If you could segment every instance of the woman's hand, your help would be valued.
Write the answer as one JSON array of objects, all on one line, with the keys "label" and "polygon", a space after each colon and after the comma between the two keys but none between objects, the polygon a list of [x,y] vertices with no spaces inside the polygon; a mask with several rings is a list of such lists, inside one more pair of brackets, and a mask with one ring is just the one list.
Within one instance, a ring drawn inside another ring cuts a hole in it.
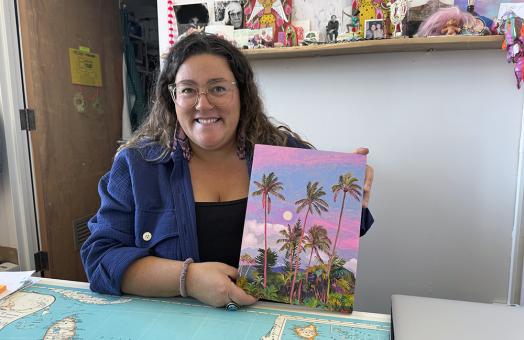
[{"label": "woman's hand", "polygon": [[[374,170],[372,166],[367,165],[366,168],[365,176],[364,189],[364,194],[362,202],[362,206],[365,208],[369,207],[368,206],[370,195],[373,180],[374,176]],[[370,149],[361,147],[362,148],[358,148],[353,152],[355,153],[363,155],[368,155]]]},{"label": "woman's hand", "polygon": [[193,263],[189,265],[186,280],[186,288],[188,295],[206,304],[216,307],[224,306],[230,302],[234,302],[240,306],[254,304],[258,299],[246,293],[232,281],[237,278],[238,273],[237,269],[225,264],[217,262],[205,262],[201,263]]}]

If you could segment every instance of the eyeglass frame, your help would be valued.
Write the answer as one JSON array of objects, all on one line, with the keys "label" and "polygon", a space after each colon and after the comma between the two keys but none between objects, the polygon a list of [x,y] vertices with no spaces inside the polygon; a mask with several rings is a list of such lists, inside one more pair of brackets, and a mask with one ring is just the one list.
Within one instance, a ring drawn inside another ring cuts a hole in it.
[{"label": "eyeglass frame", "polygon": [[[202,91],[201,87],[196,86],[194,87],[198,90],[197,92],[197,96],[194,104],[187,108],[192,108],[196,106],[201,98],[201,95],[205,95],[209,103],[211,103],[208,96],[209,92],[207,87],[205,91]],[[176,102],[176,87],[177,89],[176,83],[170,83],[172,84],[168,84],[168,89],[171,95],[172,100],[175,104],[179,105],[181,105]],[[238,88],[237,86],[237,82],[235,81],[226,81],[227,83],[233,85],[233,86]],[[213,104],[213,108],[217,105]],[[211,85],[212,84],[208,84],[207,86]]]}]

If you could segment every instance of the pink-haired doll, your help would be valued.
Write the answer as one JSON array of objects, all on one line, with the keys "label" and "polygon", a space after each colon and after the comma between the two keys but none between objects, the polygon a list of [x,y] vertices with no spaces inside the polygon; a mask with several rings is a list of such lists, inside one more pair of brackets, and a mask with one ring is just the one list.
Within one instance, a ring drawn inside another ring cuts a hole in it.
[{"label": "pink-haired doll", "polygon": [[474,16],[467,12],[463,12],[456,7],[450,7],[448,8],[444,8],[439,10],[425,20],[421,25],[416,35],[424,37],[442,35],[453,35],[458,33],[463,26],[472,26],[475,22]]}]

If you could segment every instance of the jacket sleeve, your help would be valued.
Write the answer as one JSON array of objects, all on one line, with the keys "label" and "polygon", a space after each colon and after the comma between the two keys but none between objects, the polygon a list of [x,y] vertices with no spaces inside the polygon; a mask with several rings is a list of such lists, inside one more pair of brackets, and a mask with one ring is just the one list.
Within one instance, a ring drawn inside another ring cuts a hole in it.
[{"label": "jacket sleeve", "polygon": [[121,286],[122,276],[131,263],[142,257],[149,255],[149,249],[135,246],[134,217],[135,207],[129,163],[126,155],[130,155],[130,150],[124,150],[117,154],[111,170],[101,178],[98,189],[101,201],[100,207],[97,213],[88,223],[91,234],[81,248],[81,258],[92,290],[101,293],[121,295]]},{"label": "jacket sleeve", "polygon": [[[374,219],[369,209],[367,208],[362,208],[361,218],[360,233],[360,237],[364,236],[371,227],[374,222]],[[291,136],[288,136],[287,145],[288,147],[303,148],[307,150],[308,146],[301,143],[297,140]]]},{"label": "jacket sleeve", "polygon": [[361,218],[360,233],[360,237],[364,236],[371,227],[374,222],[374,219],[369,209],[367,208],[362,208]]}]

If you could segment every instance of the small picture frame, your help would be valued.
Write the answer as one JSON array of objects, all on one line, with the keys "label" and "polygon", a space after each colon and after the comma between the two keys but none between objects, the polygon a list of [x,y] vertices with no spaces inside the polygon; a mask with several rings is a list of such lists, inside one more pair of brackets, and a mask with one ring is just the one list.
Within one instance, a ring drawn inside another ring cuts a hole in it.
[{"label": "small picture frame", "polygon": [[372,19],[368,20],[365,20],[364,33],[364,38],[367,40],[372,40],[383,39],[385,38],[385,34],[384,30],[385,24],[383,19]]}]

